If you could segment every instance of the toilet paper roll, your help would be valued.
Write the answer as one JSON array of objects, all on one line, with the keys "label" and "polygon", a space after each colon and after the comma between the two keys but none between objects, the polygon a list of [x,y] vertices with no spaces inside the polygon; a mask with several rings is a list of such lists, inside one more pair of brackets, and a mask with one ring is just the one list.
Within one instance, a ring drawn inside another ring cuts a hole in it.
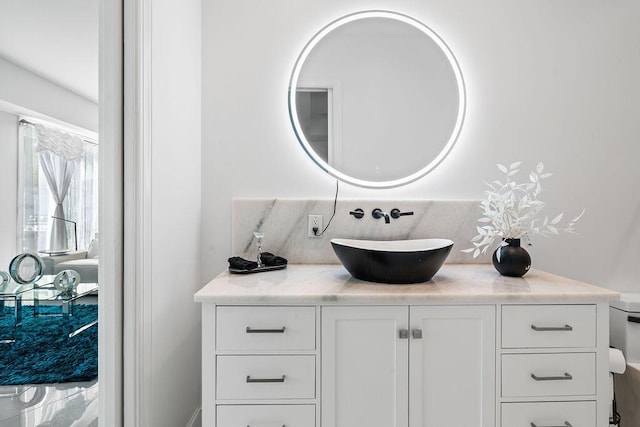
[{"label": "toilet paper roll", "polygon": [[626,362],[623,353],[619,349],[611,348],[609,350],[609,371],[614,373],[621,374],[625,372],[626,368]]}]

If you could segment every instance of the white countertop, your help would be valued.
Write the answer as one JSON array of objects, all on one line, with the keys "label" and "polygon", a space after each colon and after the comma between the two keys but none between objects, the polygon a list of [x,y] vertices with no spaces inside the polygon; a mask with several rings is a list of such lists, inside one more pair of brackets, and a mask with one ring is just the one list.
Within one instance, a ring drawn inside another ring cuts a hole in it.
[{"label": "white countertop", "polygon": [[290,264],[285,270],[250,274],[232,274],[224,271],[195,294],[195,302],[222,304],[304,304],[327,303],[382,303],[386,304],[401,303],[487,303],[510,302],[525,303],[570,301],[575,302],[593,302],[617,300],[620,294],[613,291],[541,271],[531,270],[523,278],[502,277],[491,265],[475,264],[445,264],[431,281],[419,284],[405,285],[378,284],[354,279],[340,264]]}]

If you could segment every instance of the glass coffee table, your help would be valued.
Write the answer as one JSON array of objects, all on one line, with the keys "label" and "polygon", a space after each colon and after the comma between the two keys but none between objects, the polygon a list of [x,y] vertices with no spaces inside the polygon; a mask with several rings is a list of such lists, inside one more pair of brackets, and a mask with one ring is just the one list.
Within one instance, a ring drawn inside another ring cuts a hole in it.
[{"label": "glass coffee table", "polygon": [[[73,316],[74,308],[79,299],[86,296],[98,294],[98,283],[81,283],[71,292],[62,291],[54,286],[54,275],[46,275],[34,283],[21,285],[11,281],[0,290],[0,319],[4,325],[13,330],[11,336],[0,336],[0,343],[15,342],[18,336],[19,328],[22,324],[22,315],[25,308],[33,309],[33,317],[48,316],[62,316],[65,320],[64,324],[70,326],[69,317]],[[76,329],[67,331],[68,337],[72,337],[97,324],[98,320],[96,319]],[[5,308],[7,305],[13,307],[8,315],[14,318],[11,320],[1,318],[7,315]],[[51,307],[58,307],[59,309],[43,311],[44,306]]]},{"label": "glass coffee table", "polygon": [[[2,325],[2,331],[7,330],[11,330],[11,334],[8,335],[0,334],[0,343],[8,343],[15,342],[17,334],[17,328],[22,325],[22,300],[24,295],[33,289],[33,284],[22,285],[15,282],[11,281],[0,288],[0,321]],[[5,307],[7,306],[12,307],[9,313],[6,312]],[[5,319],[11,315],[14,319]]]}]

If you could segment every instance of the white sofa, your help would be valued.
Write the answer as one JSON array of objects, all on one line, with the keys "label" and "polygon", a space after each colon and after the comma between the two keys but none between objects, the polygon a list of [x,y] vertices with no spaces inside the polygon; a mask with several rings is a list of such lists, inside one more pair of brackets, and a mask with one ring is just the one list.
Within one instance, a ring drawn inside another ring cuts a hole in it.
[{"label": "white sofa", "polygon": [[67,254],[46,256],[42,257],[44,265],[45,274],[56,274],[64,270],[74,270],[79,273],[82,283],[98,283],[99,256],[98,251],[98,238],[97,237],[91,243],[87,251],[74,251]]}]

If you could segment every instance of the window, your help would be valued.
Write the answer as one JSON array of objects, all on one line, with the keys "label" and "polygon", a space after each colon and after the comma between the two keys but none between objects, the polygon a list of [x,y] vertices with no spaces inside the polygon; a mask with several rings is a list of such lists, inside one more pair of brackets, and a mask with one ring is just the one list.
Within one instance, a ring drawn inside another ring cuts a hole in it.
[{"label": "window", "polygon": [[[23,252],[32,252],[69,249],[75,249],[75,238],[74,225],[71,221],[76,223],[78,250],[87,249],[98,230],[98,146],[96,142],[54,127],[34,124],[21,119],[20,124],[20,165],[19,218],[21,222],[19,241],[19,246]],[[62,211],[56,211],[57,205],[52,188],[52,184],[58,191],[58,196],[63,195]],[[52,234],[56,234],[61,240],[56,248],[52,248]],[[63,216],[67,221],[54,220],[51,216]]]}]

